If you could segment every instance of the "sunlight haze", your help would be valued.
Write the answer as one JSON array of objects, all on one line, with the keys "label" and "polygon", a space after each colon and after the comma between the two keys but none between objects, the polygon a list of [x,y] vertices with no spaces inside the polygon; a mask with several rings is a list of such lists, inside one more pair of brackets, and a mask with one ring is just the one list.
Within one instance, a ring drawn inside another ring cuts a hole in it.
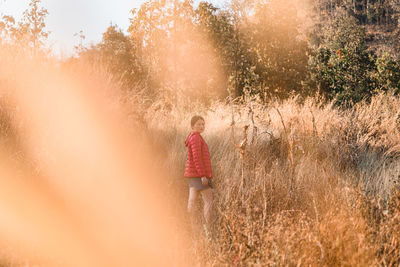
[{"label": "sunlight haze", "polygon": [[[85,37],[83,45],[95,44],[101,40],[102,34],[111,23],[117,25],[125,32],[129,25],[130,11],[134,8],[139,8],[147,0],[117,0],[113,1],[101,0],[92,0],[80,1],[76,0],[62,1],[42,0],[42,6],[46,8],[49,13],[46,20],[47,25],[46,30],[51,32],[48,40],[48,44],[56,54],[63,56],[68,56],[73,53],[74,46],[79,44],[80,40],[78,36],[73,36],[82,30]],[[11,15],[18,21],[22,15],[23,11],[28,8],[30,0],[0,0],[0,16],[7,15]],[[213,3],[219,7],[223,5],[224,0],[214,0]]]}]

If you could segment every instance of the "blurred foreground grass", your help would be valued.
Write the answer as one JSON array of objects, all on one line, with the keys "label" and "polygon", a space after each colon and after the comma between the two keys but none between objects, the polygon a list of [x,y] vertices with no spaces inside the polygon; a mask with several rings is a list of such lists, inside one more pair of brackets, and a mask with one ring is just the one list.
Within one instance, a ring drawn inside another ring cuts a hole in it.
[{"label": "blurred foreground grass", "polygon": [[[29,65],[31,60],[2,51],[0,67],[0,126],[3,161],[6,168],[2,170],[4,186],[11,184],[16,197],[26,192],[6,179],[28,181],[27,189],[44,184],[52,191],[39,204],[68,219],[66,224],[48,225],[44,214],[28,213],[32,216],[44,216],[30,232],[26,228],[31,222],[23,209],[13,220],[7,220],[14,210],[13,198],[0,200],[3,211],[0,220],[3,231],[13,222],[14,230],[2,242],[1,258],[5,266],[20,266],[27,262],[35,262],[35,252],[43,265],[43,257],[51,258],[49,266],[60,261],[70,266],[75,263],[83,266],[99,264],[148,262],[148,265],[197,266],[334,266],[391,266],[400,264],[400,192],[398,186],[400,167],[398,160],[400,150],[399,133],[400,98],[388,95],[378,95],[369,103],[359,103],[351,109],[342,110],[316,97],[303,100],[293,97],[286,100],[261,103],[255,98],[246,97],[231,103],[216,101],[205,106],[176,95],[172,101],[160,94],[158,99],[146,99],[143,93],[121,91],[113,79],[99,69],[91,69],[84,65],[61,66],[45,60]],[[190,131],[189,120],[193,114],[203,115],[207,123],[204,137],[209,145],[215,178],[214,225],[209,233],[189,231],[186,217],[187,187],[183,175],[186,158],[185,140]],[[65,97],[72,97],[64,86],[79,87],[82,96],[99,102],[94,107],[78,101],[60,108],[57,104]],[[118,127],[112,122],[97,124],[108,113],[120,114],[124,133],[105,138]],[[102,192],[93,195],[91,183],[99,180],[87,180],[88,174],[103,177]],[[139,225],[129,225],[147,208],[151,214],[162,208],[165,212],[140,219]],[[44,240],[67,228],[74,233],[70,239],[64,235],[50,243]],[[37,233],[45,234],[44,239],[23,239],[17,232]],[[33,123],[36,112],[49,115],[51,119],[37,125]],[[49,97],[43,99],[41,95],[48,81],[52,86]],[[58,241],[71,242],[64,248],[49,250]],[[35,203],[34,194],[15,199]],[[155,199],[164,205],[156,208],[144,200]],[[68,74],[70,85],[58,76],[60,71]],[[65,180],[72,177],[83,182],[69,185]],[[169,233],[162,237],[151,230],[164,229]],[[74,244],[80,244],[85,251],[67,249]],[[146,195],[140,194],[141,188],[154,188]],[[129,143],[123,150],[114,150],[112,145],[115,140],[118,149]],[[101,113],[93,113],[97,106],[101,105]],[[80,198],[86,205],[75,205]],[[83,123],[93,123],[93,129]],[[139,209],[132,213],[131,205]],[[165,250],[165,242],[172,244]]]}]

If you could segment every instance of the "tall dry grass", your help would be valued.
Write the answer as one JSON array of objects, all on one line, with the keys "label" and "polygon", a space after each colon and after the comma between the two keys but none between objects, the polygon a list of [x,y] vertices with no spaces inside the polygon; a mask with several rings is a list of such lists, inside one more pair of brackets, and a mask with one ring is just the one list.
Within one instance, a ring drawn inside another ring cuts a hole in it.
[{"label": "tall dry grass", "polygon": [[[1,125],[0,168],[0,226],[2,237],[0,244],[0,260],[6,266],[32,265],[37,262],[41,266],[130,266],[134,265],[213,266],[268,266],[272,265],[327,266],[335,265],[358,266],[391,266],[399,264],[400,246],[399,226],[400,204],[398,151],[399,147],[399,98],[379,94],[369,103],[361,103],[350,110],[342,110],[316,97],[304,100],[294,97],[287,100],[260,103],[258,99],[248,97],[231,103],[215,102],[206,106],[175,95],[171,98],[148,99],[141,93],[119,91],[119,87],[107,73],[82,63],[63,65],[48,59],[35,59],[2,50],[0,54]],[[214,173],[215,198],[212,228],[207,231],[189,229],[186,214],[187,186],[183,176],[186,158],[185,140],[190,131],[190,117],[196,113],[206,118],[205,138],[210,148]]]},{"label": "tall dry grass", "polygon": [[362,103],[350,110],[342,110],[317,98],[312,98],[301,101],[296,97],[283,101],[272,101],[266,104],[259,103],[256,99],[247,99],[231,105],[217,102],[207,106],[183,100],[174,105],[166,104],[161,100],[146,111],[146,120],[149,134],[153,140],[153,145],[161,150],[159,163],[170,174],[170,180],[166,181],[170,194],[178,194],[180,199],[174,206],[182,210],[186,209],[187,187],[182,174],[185,166],[186,150],[183,143],[190,130],[190,117],[195,114],[202,114],[206,120],[206,129],[204,136],[210,148],[214,173],[215,197],[213,229],[209,232],[192,232],[192,242],[188,244],[195,266],[330,266],[334,265],[355,266],[391,266],[399,263],[399,192],[397,187],[399,178],[398,149],[399,143],[399,98],[380,94],[369,103]]},{"label": "tall dry grass", "polygon": [[111,77],[100,68],[95,68],[82,62],[67,64],[43,56],[35,57],[13,49],[0,49],[0,111],[1,116],[0,157],[0,258],[1,266],[171,266],[176,262],[174,254],[180,247],[180,239],[174,233],[177,222],[165,203],[161,183],[164,174],[152,168],[151,151],[143,133],[142,124],[130,107],[123,105],[123,93]]}]

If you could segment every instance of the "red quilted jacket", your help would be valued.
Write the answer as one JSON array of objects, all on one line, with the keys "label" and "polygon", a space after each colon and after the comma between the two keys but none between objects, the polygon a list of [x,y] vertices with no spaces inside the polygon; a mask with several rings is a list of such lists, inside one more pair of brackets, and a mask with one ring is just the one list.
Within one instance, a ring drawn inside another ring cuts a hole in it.
[{"label": "red quilted jacket", "polygon": [[212,178],[212,173],[210,157],[208,147],[206,143],[199,133],[193,131],[186,139],[185,145],[188,149],[187,162],[184,177],[190,178],[197,177],[201,177],[206,176],[204,177]]}]

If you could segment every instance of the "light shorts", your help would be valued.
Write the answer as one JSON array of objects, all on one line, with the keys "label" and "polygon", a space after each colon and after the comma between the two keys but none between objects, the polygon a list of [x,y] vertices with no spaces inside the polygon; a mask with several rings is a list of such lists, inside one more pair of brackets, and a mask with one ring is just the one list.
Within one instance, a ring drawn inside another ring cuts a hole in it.
[{"label": "light shorts", "polygon": [[201,178],[184,178],[187,179],[189,187],[191,188],[195,188],[195,189],[200,191],[203,190],[211,188],[213,188],[211,178],[207,178],[208,180],[208,185],[204,186],[201,181]]}]

